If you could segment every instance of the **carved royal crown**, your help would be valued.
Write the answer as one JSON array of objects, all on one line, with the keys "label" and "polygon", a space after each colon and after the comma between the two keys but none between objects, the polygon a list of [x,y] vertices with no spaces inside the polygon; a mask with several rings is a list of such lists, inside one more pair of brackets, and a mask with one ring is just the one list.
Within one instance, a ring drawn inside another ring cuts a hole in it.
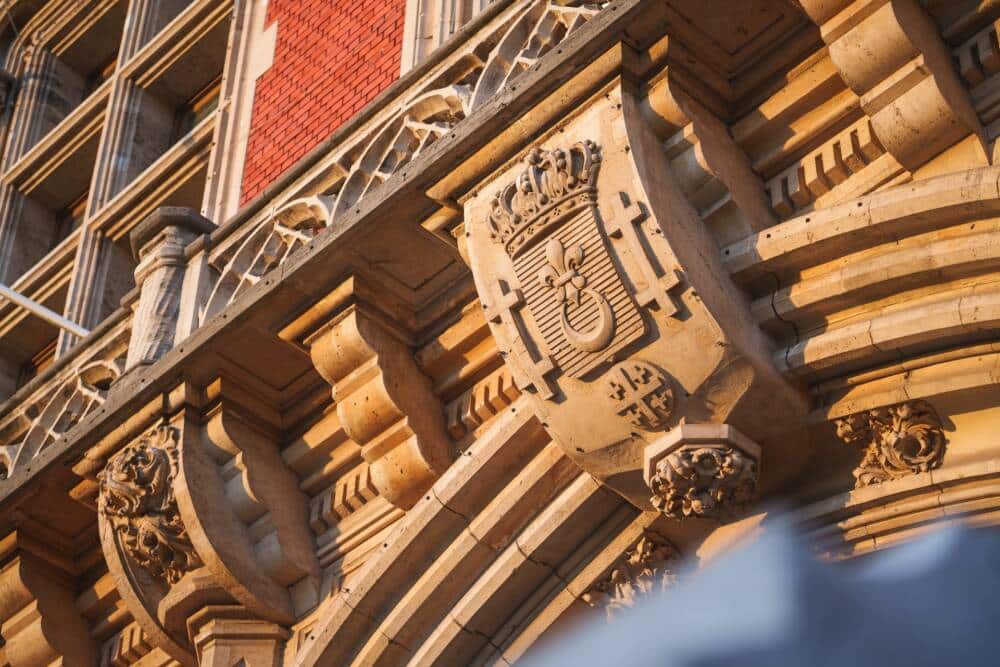
[{"label": "carved royal crown", "polygon": [[600,158],[599,148],[592,140],[575,143],[570,149],[542,150],[535,148],[525,157],[526,169],[511,183],[502,189],[493,201],[489,221],[491,239],[503,245],[512,259],[531,246],[533,239],[540,238],[541,233],[560,223],[579,211],[594,204],[596,197],[596,179]]}]

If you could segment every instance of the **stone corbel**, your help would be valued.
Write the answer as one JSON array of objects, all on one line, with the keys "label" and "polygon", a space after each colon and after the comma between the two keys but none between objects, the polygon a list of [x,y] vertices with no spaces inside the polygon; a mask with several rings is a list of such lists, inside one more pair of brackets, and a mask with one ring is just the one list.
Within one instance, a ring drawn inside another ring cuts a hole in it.
[{"label": "stone corbel", "polygon": [[443,408],[432,390],[431,382],[417,367],[410,347],[385,325],[360,305],[352,305],[305,341],[317,370],[331,386],[338,415],[346,433],[362,447],[362,456],[370,465],[372,481],[382,496],[400,508],[409,509],[447,467],[452,458],[452,447],[444,427]]},{"label": "stone corbel", "polygon": [[131,232],[130,241],[134,256],[138,264],[135,270],[135,279],[140,295],[135,307],[131,340],[126,361],[126,372],[137,366],[154,362],[173,346],[176,337],[186,263],[184,248],[200,234],[206,234],[215,226],[192,209],[177,207],[161,207],[150,215]]},{"label": "stone corbel", "polygon": [[[691,149],[689,168],[682,169],[667,150],[646,105],[654,103],[627,83],[613,85],[483,182],[473,185],[463,201],[471,267],[486,320],[515,382],[552,438],[582,468],[644,512],[658,506],[670,516],[723,518],[722,506],[737,511],[756,487],[757,447],[736,434],[737,428],[769,451],[768,485],[795,474],[805,457],[789,434],[801,428],[809,404],[803,389],[782,376],[774,364],[773,343],[760,330],[741,291],[729,277],[697,203],[699,191],[725,183],[735,198],[736,185],[754,191],[746,198],[762,208],[760,181],[746,180],[748,165],[723,167],[734,148],[721,132],[706,131]],[[725,423],[714,444],[679,445],[663,455],[676,468],[663,471],[663,480],[644,470],[644,455],[670,444],[672,436],[686,442],[693,427]],[[676,126],[690,116],[682,109],[670,113],[660,91],[662,105],[653,111]],[[698,151],[715,157],[699,163]],[[706,115],[693,124],[712,126]],[[714,163],[716,173],[703,170]]]},{"label": "stone corbel", "polygon": [[746,153],[734,140],[726,124],[710,109],[696,100],[675,77],[671,69],[664,76],[649,86],[642,104],[643,115],[650,123],[657,135],[665,139],[664,146],[673,174],[684,193],[703,219],[710,220],[728,208],[739,212],[730,216],[743,220],[742,234],[751,234],[776,224],[776,220],[766,200],[763,181],[754,170]]},{"label": "stone corbel", "polygon": [[0,570],[0,634],[4,642],[0,650],[0,664],[28,667],[42,667],[57,663],[71,667],[97,665],[97,648],[91,637],[86,623],[77,608],[74,577],[64,568],[71,567],[70,559],[51,553],[41,540],[32,539],[19,529],[5,539]]},{"label": "stone corbel", "polygon": [[734,428],[725,424],[681,424],[648,445],[644,453],[644,477],[652,492],[650,503],[668,517],[679,520],[688,517],[724,520],[745,511],[753,499],[759,475],[760,447]]},{"label": "stone corbel", "polygon": [[871,119],[873,130],[881,143],[904,167],[913,170],[970,133],[979,137],[985,151],[985,133],[972,105],[971,99],[954,66],[952,57],[933,20],[916,0],[870,0],[851,3],[846,0],[801,0],[802,8],[820,28],[831,58],[847,85],[859,96],[862,109]]},{"label": "stone corbel", "polygon": [[269,627],[291,625],[297,613],[288,587],[311,581],[318,596],[320,574],[309,519],[308,503],[293,472],[283,463],[272,428],[263,420],[269,411],[241,387],[223,378],[204,389],[185,388],[185,408],[167,423],[151,427],[115,453],[99,475],[98,518],[104,556],[124,602],[150,641],[183,665],[194,665],[199,648],[189,632],[187,620],[206,605],[240,606],[244,618],[255,618]]}]

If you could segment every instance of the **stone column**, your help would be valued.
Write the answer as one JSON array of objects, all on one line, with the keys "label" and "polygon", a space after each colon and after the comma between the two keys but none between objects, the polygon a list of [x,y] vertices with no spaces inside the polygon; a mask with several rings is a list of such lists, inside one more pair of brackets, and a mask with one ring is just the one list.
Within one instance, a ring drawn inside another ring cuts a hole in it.
[{"label": "stone column", "polygon": [[126,372],[138,365],[153,363],[173,346],[181,303],[181,291],[186,265],[184,249],[199,234],[209,233],[215,226],[192,209],[176,207],[160,207],[130,233],[132,250],[138,264],[135,270],[135,279],[140,295],[136,305],[131,338],[126,363]]}]

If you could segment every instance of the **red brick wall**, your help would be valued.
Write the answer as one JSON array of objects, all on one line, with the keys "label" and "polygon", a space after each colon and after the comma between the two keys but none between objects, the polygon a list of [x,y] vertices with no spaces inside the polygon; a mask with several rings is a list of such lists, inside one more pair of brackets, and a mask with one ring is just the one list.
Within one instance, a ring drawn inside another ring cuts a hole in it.
[{"label": "red brick wall", "polygon": [[270,0],[266,23],[279,22],[273,64],[257,81],[242,187],[241,204],[249,201],[290,166],[398,78],[405,6],[405,0]]}]

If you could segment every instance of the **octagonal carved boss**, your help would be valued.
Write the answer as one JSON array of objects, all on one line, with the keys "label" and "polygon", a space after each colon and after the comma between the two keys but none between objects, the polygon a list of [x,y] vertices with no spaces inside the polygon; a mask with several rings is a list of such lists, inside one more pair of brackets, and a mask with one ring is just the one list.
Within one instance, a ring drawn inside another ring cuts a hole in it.
[{"label": "octagonal carved boss", "polygon": [[786,382],[771,365],[771,346],[752,320],[744,297],[728,277],[712,237],[672,175],[662,146],[640,113],[640,104],[626,88],[613,85],[610,91],[477,186],[464,200],[468,255],[483,309],[498,345],[519,386],[529,392],[536,413],[555,441],[586,470],[642,510],[659,509],[670,517],[724,517],[748,504],[759,481],[761,447],[799,423],[807,405],[801,392]]}]

